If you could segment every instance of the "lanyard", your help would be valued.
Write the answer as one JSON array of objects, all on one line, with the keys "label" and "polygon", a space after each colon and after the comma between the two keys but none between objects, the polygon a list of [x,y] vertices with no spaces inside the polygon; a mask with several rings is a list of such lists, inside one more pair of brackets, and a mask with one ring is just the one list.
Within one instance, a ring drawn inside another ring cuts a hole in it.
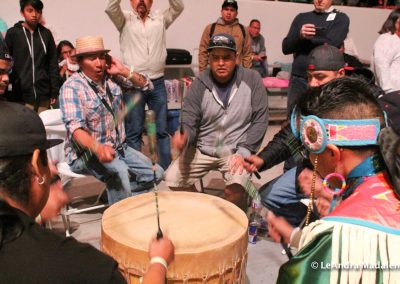
[{"label": "lanyard", "polygon": [[[81,72],[78,73],[82,76],[81,77],[85,79],[91,88],[101,101],[103,104],[112,115],[114,119],[115,115],[113,111],[111,106],[108,103],[104,97],[105,96],[100,95],[99,92],[97,85],[93,82],[89,81]],[[113,99],[113,98],[107,82],[105,82],[105,88],[106,94],[108,98],[112,105]]]},{"label": "lanyard", "polygon": [[[88,84],[106,108],[111,114],[113,118],[114,121],[116,121],[114,112],[112,108],[106,100],[104,96],[100,95],[97,85],[93,82],[89,81],[87,77],[81,72],[79,72],[80,76],[85,79]],[[115,125],[116,136],[117,142],[116,148],[120,153],[123,157],[124,155],[121,145],[119,144],[120,138],[120,134],[118,128],[118,123],[114,123]],[[106,95],[111,103],[112,104],[113,103],[113,99],[110,88],[109,87],[107,83],[107,81],[105,81],[105,87]]]}]

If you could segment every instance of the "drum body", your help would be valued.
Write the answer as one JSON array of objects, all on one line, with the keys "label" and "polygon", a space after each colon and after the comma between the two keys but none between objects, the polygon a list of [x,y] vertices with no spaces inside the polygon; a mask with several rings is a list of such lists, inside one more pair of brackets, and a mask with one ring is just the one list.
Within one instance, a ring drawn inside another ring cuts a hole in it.
[{"label": "drum body", "polygon": [[[167,279],[168,283],[244,283],[246,275],[247,249],[248,240],[247,233],[248,220],[245,214],[236,206],[220,198],[204,194],[187,192],[159,192],[160,223],[163,233],[171,239],[175,246],[175,261],[168,267]],[[129,283],[140,283],[140,279],[147,270],[149,265],[148,248],[151,238],[156,235],[157,229],[155,198],[154,193],[147,193],[120,201],[109,208],[103,213],[101,244],[102,251],[111,256],[119,263],[119,268]]]}]

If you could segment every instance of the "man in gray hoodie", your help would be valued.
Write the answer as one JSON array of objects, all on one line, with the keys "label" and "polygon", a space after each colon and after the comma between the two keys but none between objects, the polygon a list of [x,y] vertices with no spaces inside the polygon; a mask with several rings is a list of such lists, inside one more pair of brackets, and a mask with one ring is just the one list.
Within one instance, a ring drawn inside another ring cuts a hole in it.
[{"label": "man in gray hoodie", "polygon": [[247,209],[247,200],[243,187],[250,176],[242,168],[243,159],[258,151],[268,126],[267,95],[260,76],[256,71],[245,68],[236,64],[236,46],[234,38],[227,34],[216,34],[210,40],[208,49],[210,69],[206,69],[192,84],[185,99],[182,111],[182,128],[174,136],[172,140],[173,147],[179,151],[184,150],[178,159],[173,162],[167,171],[165,180],[172,190],[180,190],[195,191],[194,183],[205,175],[211,170],[221,171],[226,182],[225,195],[226,199],[234,203],[243,209]]}]

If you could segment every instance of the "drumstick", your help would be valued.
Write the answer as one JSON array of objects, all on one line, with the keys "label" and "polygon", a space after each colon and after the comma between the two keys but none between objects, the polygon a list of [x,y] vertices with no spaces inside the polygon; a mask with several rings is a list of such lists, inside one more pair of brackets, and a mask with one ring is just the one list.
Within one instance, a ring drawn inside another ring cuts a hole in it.
[{"label": "drumstick", "polygon": [[[261,179],[261,177],[258,171],[259,170],[257,170],[253,171],[253,172],[257,179]],[[245,161],[249,163],[251,163],[251,161],[250,161],[246,158],[244,158]]]},{"label": "drumstick", "polygon": [[128,114],[137,104],[141,98],[141,94],[139,93],[137,93],[133,95],[133,96],[127,103],[123,109],[121,109],[121,110],[115,118],[115,122],[118,124],[121,123]]},{"label": "drumstick", "polygon": [[156,207],[157,220],[158,230],[157,235],[157,239],[159,239],[163,238],[163,234],[161,229],[160,226],[159,209],[158,196],[158,188],[156,184],[157,181],[156,176],[156,131],[155,116],[155,112],[151,110],[147,110],[145,117],[145,120],[147,132],[149,143],[149,149],[152,163],[153,177],[154,190]]},{"label": "drumstick", "polygon": [[181,94],[180,103],[180,114],[179,121],[180,125],[179,130],[180,130],[180,134],[183,134],[184,132],[183,125],[182,120],[183,122],[182,118],[183,114],[182,116],[183,104],[183,97],[184,95],[182,90]]},{"label": "drumstick", "polygon": [[154,182],[154,187],[155,199],[156,207],[157,223],[158,227],[157,236],[156,235],[157,240],[161,239],[163,238],[163,234],[161,229],[160,226],[159,211],[158,194],[158,188],[156,184],[156,177],[155,168],[155,164],[153,164]]},{"label": "drumstick", "polygon": [[[283,247],[284,251],[284,253],[288,256],[289,260],[293,257],[293,255],[291,251],[289,246],[283,242],[283,239],[281,242],[281,246]],[[283,255],[283,252],[282,253]]]}]

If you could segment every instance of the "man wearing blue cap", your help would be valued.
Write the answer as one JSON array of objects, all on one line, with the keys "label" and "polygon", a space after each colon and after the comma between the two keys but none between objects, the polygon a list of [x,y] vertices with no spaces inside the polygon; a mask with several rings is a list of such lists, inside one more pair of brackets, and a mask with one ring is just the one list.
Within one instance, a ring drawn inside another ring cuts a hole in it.
[{"label": "man wearing blue cap", "polygon": [[205,175],[211,170],[221,171],[226,182],[225,195],[226,199],[234,203],[243,209],[247,208],[246,197],[243,187],[249,176],[240,165],[243,159],[258,151],[268,125],[267,96],[260,76],[256,71],[245,68],[236,64],[236,46],[234,38],[227,34],[216,34],[211,39],[208,47],[210,68],[205,70],[192,84],[185,99],[182,111],[182,131],[175,134],[172,140],[173,147],[180,151],[184,150],[181,156],[173,162],[167,171],[165,179],[167,184],[173,190],[180,190],[195,191],[194,183]]}]

